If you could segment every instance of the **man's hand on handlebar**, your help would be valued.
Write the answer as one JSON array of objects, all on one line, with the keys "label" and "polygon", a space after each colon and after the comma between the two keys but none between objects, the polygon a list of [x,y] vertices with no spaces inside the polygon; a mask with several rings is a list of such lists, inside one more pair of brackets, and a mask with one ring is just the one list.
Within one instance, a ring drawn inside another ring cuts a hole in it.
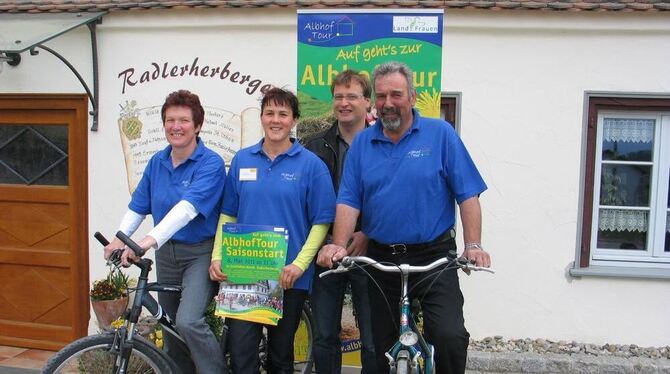
[{"label": "man's hand on handlebar", "polygon": [[482,249],[474,248],[468,248],[470,249],[465,249],[463,253],[463,257],[467,258],[470,262],[480,267],[485,267],[487,268],[491,266],[491,261],[490,256],[487,252]]},{"label": "man's hand on handlebar", "polygon": [[323,267],[327,268],[331,268],[335,262],[337,262],[347,255],[347,251],[344,247],[334,244],[329,244],[322,247],[319,252],[317,259],[317,264]]},{"label": "man's hand on handlebar", "polygon": [[353,233],[347,249],[349,256],[362,256],[366,254],[369,241],[366,235],[362,231],[358,231]]}]

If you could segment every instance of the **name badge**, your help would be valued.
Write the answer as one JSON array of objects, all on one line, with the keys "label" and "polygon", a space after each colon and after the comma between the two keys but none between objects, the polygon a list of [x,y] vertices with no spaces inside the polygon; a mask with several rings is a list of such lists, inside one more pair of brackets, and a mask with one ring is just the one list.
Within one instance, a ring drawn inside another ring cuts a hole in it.
[{"label": "name badge", "polygon": [[239,180],[242,181],[256,181],[257,179],[257,169],[255,168],[242,168],[240,169]]}]

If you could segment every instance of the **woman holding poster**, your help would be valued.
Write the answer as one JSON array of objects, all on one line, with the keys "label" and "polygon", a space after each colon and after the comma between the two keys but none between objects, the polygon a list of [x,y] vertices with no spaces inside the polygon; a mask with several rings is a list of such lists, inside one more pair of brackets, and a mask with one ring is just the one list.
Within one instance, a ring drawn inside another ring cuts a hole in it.
[{"label": "woman holding poster", "polygon": [[[184,373],[195,373],[194,363],[199,373],[221,373],[225,368],[222,362],[210,358],[222,354],[219,344],[204,319],[205,311],[216,290],[216,286],[204,273],[209,265],[225,173],[224,162],[220,156],[205,146],[198,136],[204,121],[204,110],[197,95],[185,90],[179,90],[168,95],[161,110],[164,132],[168,146],[152,156],[137,187],[134,191],[126,214],[121,222],[119,230],[130,236],[134,233],[147,214],[152,214],[155,227],[138,243],[145,251],[157,247],[156,256],[157,281],[164,284],[182,285],[183,289],[181,293],[162,292],[158,294],[159,302],[166,312],[176,323],[176,327],[190,349],[190,353],[180,351],[171,334],[164,334],[167,351]],[[105,258],[109,258],[112,251],[125,246],[119,239],[115,238],[105,249]],[[133,250],[125,249],[122,258],[123,265],[127,265],[135,256]]]},{"label": "woman holding poster", "polygon": [[[283,316],[276,326],[266,326],[268,331],[268,373],[292,373],[294,358],[294,337],[298,326],[303,305],[311,288],[314,270],[313,259],[325,237],[330,223],[334,220],[335,195],[328,169],[318,157],[304,148],[298,141],[290,136],[300,114],[297,97],[291,92],[278,88],[273,88],[265,92],[261,105],[261,122],[264,132],[264,138],[257,144],[239,151],[233,159],[225,184],[223,205],[209,271],[211,280],[224,281],[228,276],[221,271],[221,245],[217,245],[222,235],[221,227],[227,222],[282,227],[288,229],[288,247],[285,264],[278,281],[284,290],[283,303]],[[259,373],[258,349],[262,334],[263,324],[228,318],[230,349],[232,371],[236,374]]]}]

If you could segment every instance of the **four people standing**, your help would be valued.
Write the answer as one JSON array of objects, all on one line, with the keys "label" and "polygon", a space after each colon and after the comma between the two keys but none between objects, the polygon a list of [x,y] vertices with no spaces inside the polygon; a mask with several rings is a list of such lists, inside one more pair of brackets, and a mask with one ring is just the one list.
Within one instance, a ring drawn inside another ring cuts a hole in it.
[{"label": "four people standing", "polygon": [[[314,351],[316,368],[319,373],[340,373],[341,361],[339,336],[344,284],[350,280],[362,339],[363,372],[389,372],[385,352],[396,342],[397,313],[389,313],[384,298],[392,305],[398,305],[399,283],[396,275],[371,271],[382,292],[358,272],[315,279],[313,259],[326,238],[330,222],[335,222],[329,243],[319,250],[318,265],[329,267],[343,256],[365,254],[379,261],[424,265],[455,251],[455,208],[458,203],[464,234],[464,256],[480,266],[490,266],[490,257],[481,246],[481,211],[478,197],[487,188],[460,138],[446,121],[421,117],[413,107],[417,99],[411,70],[405,64],[390,62],[379,65],[374,72],[375,108],[380,118],[375,125],[364,130],[372,91],[367,77],[351,70],[338,74],[331,87],[336,121],[329,129],[307,141],[306,149],[290,135],[300,114],[297,97],[288,91],[273,87],[265,93],[261,103],[261,121],[265,137],[256,145],[240,150],[233,159],[227,178],[222,159],[204,147],[197,136],[205,115],[196,96],[182,90],[170,95],[162,110],[165,132],[170,146],[153,156],[134,195],[120,229],[130,236],[147,213],[153,215],[156,226],[139,244],[144,248],[157,247],[158,281],[185,285],[180,299],[160,294],[160,302],[176,320],[179,331],[185,337],[199,373],[219,373],[224,371],[222,355],[201,316],[216,290],[208,279],[223,281],[220,246],[212,241],[214,234],[220,242],[221,225],[227,222],[280,226],[289,229],[288,254],[279,281],[284,290],[283,317],[275,327],[268,327],[269,369],[272,374],[293,372],[293,341],[303,305],[315,280],[312,301],[317,327]],[[463,324],[463,298],[455,270],[439,274],[435,282],[421,282],[428,274],[409,277],[414,296],[421,295],[426,339],[435,346],[437,373],[464,373],[469,335]],[[228,322],[232,371],[236,373],[258,373],[258,347],[263,325],[231,318]],[[117,239],[105,248],[105,256],[124,245]],[[124,264],[134,255],[126,249],[123,258]],[[339,187],[335,217],[335,191]]]}]

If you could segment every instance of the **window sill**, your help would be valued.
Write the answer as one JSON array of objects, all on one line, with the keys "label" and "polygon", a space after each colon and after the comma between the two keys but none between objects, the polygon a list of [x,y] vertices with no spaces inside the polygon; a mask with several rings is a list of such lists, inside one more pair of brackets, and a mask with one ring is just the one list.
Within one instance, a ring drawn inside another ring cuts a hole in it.
[{"label": "window sill", "polygon": [[584,276],[589,277],[605,277],[628,278],[659,279],[670,279],[670,269],[652,268],[632,268],[605,266],[589,266],[591,267],[579,268],[569,268],[569,275],[573,277],[580,277]]}]

